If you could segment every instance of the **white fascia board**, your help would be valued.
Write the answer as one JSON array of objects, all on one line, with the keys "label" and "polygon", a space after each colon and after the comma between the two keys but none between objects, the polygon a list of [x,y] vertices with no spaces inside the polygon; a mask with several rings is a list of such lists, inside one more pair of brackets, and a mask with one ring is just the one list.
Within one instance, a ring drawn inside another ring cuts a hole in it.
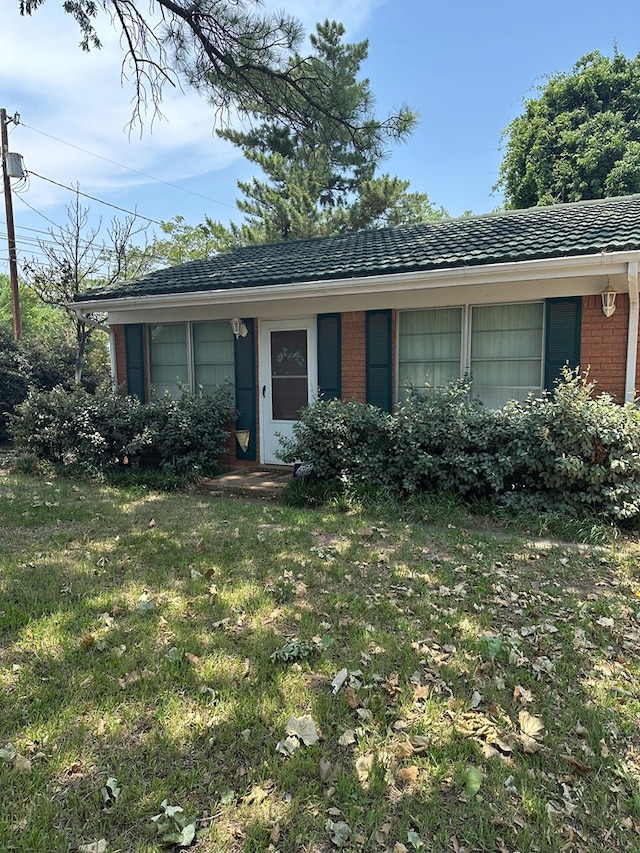
[{"label": "white fascia board", "polygon": [[80,316],[95,312],[133,311],[177,307],[188,308],[206,305],[229,305],[240,306],[244,304],[300,299],[318,296],[348,296],[390,292],[396,294],[403,291],[435,289],[488,284],[505,284],[535,280],[570,278],[600,273],[605,275],[626,274],[628,263],[640,261],[640,252],[634,251],[516,262],[372,276],[242,288],[199,291],[180,293],[80,301],[71,306]]}]

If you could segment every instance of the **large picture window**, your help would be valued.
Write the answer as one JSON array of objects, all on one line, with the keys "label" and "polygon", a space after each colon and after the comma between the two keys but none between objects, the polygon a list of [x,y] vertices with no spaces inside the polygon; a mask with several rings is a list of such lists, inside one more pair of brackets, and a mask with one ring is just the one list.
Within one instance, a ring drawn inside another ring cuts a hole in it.
[{"label": "large picture window", "polygon": [[234,342],[232,329],[228,321],[208,321],[203,322],[151,325],[149,331],[150,375],[152,395],[159,398],[168,392],[174,398],[180,395],[185,388],[206,394],[211,393],[223,383],[230,382],[233,390],[234,366]]},{"label": "large picture window", "polygon": [[539,394],[542,388],[542,367],[544,306],[542,302],[479,306],[470,306],[402,312],[399,318],[399,386],[401,393],[411,388],[427,390],[431,387],[441,387],[469,372],[472,379],[472,396],[492,408],[498,408],[510,400],[524,400],[530,393]]}]

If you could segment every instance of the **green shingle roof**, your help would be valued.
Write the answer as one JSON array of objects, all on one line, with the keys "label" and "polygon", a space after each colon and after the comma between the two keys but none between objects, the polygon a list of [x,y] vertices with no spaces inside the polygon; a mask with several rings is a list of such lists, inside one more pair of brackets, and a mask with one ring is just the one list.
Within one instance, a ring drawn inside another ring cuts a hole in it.
[{"label": "green shingle roof", "polygon": [[241,248],[212,257],[156,271],[142,278],[91,291],[78,297],[79,301],[281,285],[466,267],[640,249],[640,195],[536,208],[405,226]]}]

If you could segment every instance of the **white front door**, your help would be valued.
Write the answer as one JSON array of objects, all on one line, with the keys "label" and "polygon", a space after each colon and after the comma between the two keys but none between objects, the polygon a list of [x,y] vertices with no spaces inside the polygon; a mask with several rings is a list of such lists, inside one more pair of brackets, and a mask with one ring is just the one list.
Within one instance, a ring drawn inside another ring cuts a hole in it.
[{"label": "white front door", "polygon": [[268,464],[284,464],[274,454],[280,446],[279,434],[289,438],[292,434],[294,425],[299,418],[300,410],[317,396],[316,318],[300,320],[260,322],[259,334],[260,431],[261,441],[261,462]]}]

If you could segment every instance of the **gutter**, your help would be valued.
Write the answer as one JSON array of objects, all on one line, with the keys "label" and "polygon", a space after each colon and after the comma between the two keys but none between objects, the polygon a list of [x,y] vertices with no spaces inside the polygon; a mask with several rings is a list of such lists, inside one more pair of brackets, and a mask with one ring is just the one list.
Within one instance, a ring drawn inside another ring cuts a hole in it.
[{"label": "gutter", "polygon": [[592,255],[567,257],[432,270],[315,281],[299,283],[293,282],[275,285],[135,296],[129,296],[79,301],[69,305],[82,320],[90,313],[123,310],[180,307],[191,307],[276,301],[282,299],[302,299],[314,297],[363,295],[377,293],[435,289],[440,288],[537,280],[541,278],[572,278],[582,275],[591,275],[600,270],[607,275],[628,273],[629,266],[638,261],[639,251],[625,251]]},{"label": "gutter", "polygon": [[638,260],[628,263],[627,277],[629,294],[629,311],[625,393],[625,402],[632,402],[635,398],[639,324],[639,308]]}]

